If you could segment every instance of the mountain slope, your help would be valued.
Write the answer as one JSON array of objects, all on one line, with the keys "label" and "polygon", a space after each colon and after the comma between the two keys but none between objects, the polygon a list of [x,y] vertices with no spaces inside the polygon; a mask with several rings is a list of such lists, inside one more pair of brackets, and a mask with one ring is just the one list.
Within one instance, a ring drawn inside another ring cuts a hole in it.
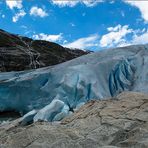
[{"label": "mountain slope", "polygon": [[0,31],[0,71],[17,71],[29,69],[34,69],[53,65],[58,64],[89,53],[89,52],[76,49],[77,50],[73,50],[66,48],[65,48],[55,43],[45,41],[37,40],[33,40],[29,38],[20,36],[18,35],[11,34],[5,31],[1,30]]}]

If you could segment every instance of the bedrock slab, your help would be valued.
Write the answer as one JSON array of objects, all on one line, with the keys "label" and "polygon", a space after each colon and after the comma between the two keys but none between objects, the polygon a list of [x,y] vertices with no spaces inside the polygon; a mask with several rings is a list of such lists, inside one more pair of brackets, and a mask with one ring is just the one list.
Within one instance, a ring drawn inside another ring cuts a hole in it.
[{"label": "bedrock slab", "polygon": [[62,122],[36,122],[30,125],[26,126],[19,125],[20,119],[18,119],[8,124],[6,124],[0,127],[0,147],[3,148],[59,148],[122,148],[148,148],[148,95],[140,93],[134,92],[127,92],[119,94],[115,99],[106,100],[90,101],[74,113],[61,121]]}]

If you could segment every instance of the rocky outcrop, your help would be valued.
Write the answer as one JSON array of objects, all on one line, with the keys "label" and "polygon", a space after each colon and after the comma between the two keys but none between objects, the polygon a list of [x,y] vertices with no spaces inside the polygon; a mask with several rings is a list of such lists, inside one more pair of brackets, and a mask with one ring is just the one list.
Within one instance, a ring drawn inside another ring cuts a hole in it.
[{"label": "rocky outcrop", "polygon": [[42,67],[49,66],[61,63],[72,59],[89,53],[89,52],[77,49],[73,50],[66,48],[63,47],[55,43],[44,41],[38,40],[34,40],[30,38],[24,37],[17,35],[11,34],[3,30],[0,30],[0,72],[13,71],[20,71],[28,69],[34,69]]},{"label": "rocky outcrop", "polygon": [[47,122],[37,122],[31,125],[25,126],[20,126],[19,123],[20,119],[14,121],[9,124],[4,125],[0,127],[0,148],[20,148],[24,147],[31,148],[46,148],[101,148],[147,148],[148,146],[148,95],[140,93],[132,92],[125,92],[113,98],[108,100],[96,101],[91,101],[84,105],[77,111],[73,114],[66,118],[60,122],[55,122],[51,123]]}]

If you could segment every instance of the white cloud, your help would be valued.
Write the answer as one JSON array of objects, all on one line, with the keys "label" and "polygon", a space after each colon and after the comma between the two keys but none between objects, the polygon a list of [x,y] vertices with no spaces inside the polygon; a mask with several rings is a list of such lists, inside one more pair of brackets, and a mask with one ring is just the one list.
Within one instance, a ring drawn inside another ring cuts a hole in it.
[{"label": "white cloud", "polygon": [[71,23],[69,24],[73,27],[77,26],[73,23]]},{"label": "white cloud", "polygon": [[53,42],[60,41],[61,41],[63,37],[62,38],[62,33],[61,33],[57,35],[50,35],[42,33],[38,34],[33,35],[33,38],[37,40],[44,40]]},{"label": "white cloud", "polygon": [[126,41],[124,41],[120,43],[115,47],[123,47],[131,45],[131,43]]},{"label": "white cloud", "polygon": [[44,17],[48,16],[48,12],[47,14],[46,11],[45,11],[41,8],[39,8],[35,6],[33,6],[30,10],[30,15],[34,16],[38,16],[43,18]]},{"label": "white cloud", "polygon": [[63,44],[65,44],[69,41],[65,40],[64,39]]},{"label": "white cloud", "polygon": [[14,15],[16,16],[13,16],[12,20],[13,22],[17,22],[19,19],[20,18],[25,16],[26,14],[27,13],[23,10],[20,10],[19,12]]},{"label": "white cloud", "polygon": [[92,7],[96,5],[101,2],[103,2],[103,0],[87,0],[89,1],[85,0],[84,1],[82,0],[51,0],[52,4],[58,5],[60,7],[65,7],[66,6],[73,7],[77,5],[79,3],[86,5],[88,7]]},{"label": "white cloud", "polygon": [[125,42],[125,38],[124,38],[127,34],[132,33],[133,30],[131,29],[129,29],[128,25],[123,26],[119,25],[115,26],[117,27],[110,27],[106,29],[110,32],[102,36],[101,40],[100,41],[100,46],[103,47],[111,47],[115,45],[117,45],[121,43]]},{"label": "white cloud", "polygon": [[148,1],[144,0],[146,1],[142,0],[138,0],[140,1],[123,1],[133,6],[137,7],[140,11],[143,19],[148,23]]},{"label": "white cloud", "polygon": [[24,29],[27,29],[27,26],[23,25],[19,26]]},{"label": "white cloud", "polygon": [[121,11],[121,16],[124,17],[125,17],[125,15],[124,11]]},{"label": "white cloud", "polygon": [[132,44],[144,44],[148,43],[148,30],[143,33],[144,34],[138,35],[134,35],[133,37]]},{"label": "white cloud", "polygon": [[65,47],[72,48],[76,48],[85,49],[93,47],[98,46],[99,39],[98,41],[99,37],[99,36],[95,34],[96,35],[92,35],[88,37],[80,38],[74,41],[74,42],[69,43],[62,45]]},{"label": "white cloud", "polygon": [[58,5],[60,7],[66,7],[64,6],[74,7],[78,2],[79,1],[74,1],[68,0],[70,1],[66,0],[68,1],[55,0],[51,0],[52,2],[52,4]]},{"label": "white cloud", "polygon": [[[122,26],[120,24],[114,27],[110,27],[108,29],[107,27],[108,33],[102,36],[100,40],[98,39],[100,38],[97,34],[89,36],[89,37],[80,38],[70,43],[66,42],[68,41],[63,42],[63,46],[66,47],[71,48],[75,48],[96,50],[98,48],[105,47],[109,48],[110,47],[120,47],[132,45],[141,44],[148,44],[148,30],[144,28],[145,29],[142,29],[134,30],[128,27],[128,25]],[[128,37],[127,39],[127,35],[131,35]]]},{"label": "white cloud", "polygon": [[99,3],[104,2],[104,0],[85,0],[83,1],[79,1],[82,2],[88,7],[92,7],[95,6]]},{"label": "white cloud", "polygon": [[116,2],[113,0],[112,0],[108,3],[113,4]]},{"label": "white cloud", "polygon": [[107,30],[110,31],[119,31],[117,30],[121,29],[121,25],[119,24],[115,27],[108,27]]},{"label": "white cloud", "polygon": [[3,13],[2,18],[5,18],[5,15]]},{"label": "white cloud", "polygon": [[136,30],[134,30],[132,36],[131,40],[127,41],[129,40],[124,40],[117,45],[119,47],[128,46],[129,45],[144,44],[148,44],[148,30],[146,30],[145,28],[141,30],[140,29]]},{"label": "white cloud", "polygon": [[22,0],[6,0],[6,5],[11,9],[16,8],[21,9],[22,7]]}]

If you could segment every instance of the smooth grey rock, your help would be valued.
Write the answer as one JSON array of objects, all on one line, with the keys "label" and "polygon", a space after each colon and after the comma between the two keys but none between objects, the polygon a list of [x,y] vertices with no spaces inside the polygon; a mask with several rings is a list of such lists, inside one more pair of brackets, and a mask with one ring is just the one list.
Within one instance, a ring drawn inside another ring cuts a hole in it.
[{"label": "smooth grey rock", "polygon": [[[116,100],[91,101],[81,107],[80,109],[57,124],[52,123],[48,122],[36,122],[31,125],[23,127],[19,125],[19,120],[16,121],[0,127],[0,147],[5,148],[24,148],[22,147],[31,148],[148,148],[148,126],[147,115],[145,112],[148,107],[148,95],[140,93],[132,92],[126,92],[118,95]],[[139,117],[138,113],[140,112],[141,118],[137,118]]]}]

